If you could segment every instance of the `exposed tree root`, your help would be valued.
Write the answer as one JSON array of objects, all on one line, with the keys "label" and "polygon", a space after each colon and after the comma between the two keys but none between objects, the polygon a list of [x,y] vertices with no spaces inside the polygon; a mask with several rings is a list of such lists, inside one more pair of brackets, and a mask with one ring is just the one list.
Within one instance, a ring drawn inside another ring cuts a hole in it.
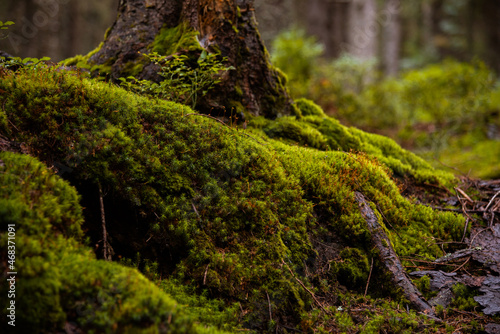
[{"label": "exposed tree root", "polygon": [[363,195],[356,191],[355,196],[360,208],[361,213],[367,223],[371,236],[373,244],[379,251],[379,259],[384,264],[392,279],[393,283],[401,289],[404,295],[411,303],[414,308],[427,315],[434,318],[435,316],[433,309],[423,298],[421,294],[411,281],[406,275],[403,267],[396,253],[392,247],[390,241],[381,226],[376,215]]}]

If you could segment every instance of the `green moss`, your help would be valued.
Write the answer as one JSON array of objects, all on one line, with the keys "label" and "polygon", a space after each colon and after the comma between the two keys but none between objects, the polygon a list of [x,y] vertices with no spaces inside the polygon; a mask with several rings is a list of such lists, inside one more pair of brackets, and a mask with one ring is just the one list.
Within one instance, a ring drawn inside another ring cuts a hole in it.
[{"label": "green moss", "polygon": [[437,168],[442,168],[443,164],[449,166],[453,166],[465,175],[471,173],[472,176],[484,179],[496,179],[500,178],[500,141],[486,139],[481,136],[469,136],[465,135],[463,139],[457,140],[446,150],[440,153],[440,161],[442,164],[435,164]]},{"label": "green moss", "polygon": [[[200,332],[189,317],[185,315],[176,302],[134,269],[126,268],[117,264],[95,259],[91,251],[79,243],[83,235],[81,228],[82,218],[82,209],[75,189],[34,158],[23,155],[0,151],[0,221],[15,225],[16,259],[16,270],[22,275],[16,282],[16,329],[20,332],[52,332],[62,330],[67,321],[73,322],[83,331],[103,333],[120,332],[151,333],[167,326],[172,333]],[[7,232],[3,229],[0,238],[4,245],[7,241]],[[8,300],[4,298],[1,305],[5,311]],[[2,293],[7,294],[2,284]]]},{"label": "green moss", "polygon": [[[274,316],[300,321],[301,315],[316,307],[309,293],[297,282],[296,277],[313,291],[316,283],[306,277],[306,264],[317,257],[311,238],[327,231],[342,239],[348,249],[342,254],[346,264],[337,266],[337,271],[354,278],[359,288],[366,274],[366,260],[375,254],[365,248],[370,236],[354,196],[356,191],[363,193],[377,212],[398,254],[437,257],[443,252],[434,240],[448,241],[462,238],[464,219],[450,213],[440,213],[413,203],[403,197],[392,178],[398,165],[405,177],[429,173],[428,180],[440,180],[433,170],[392,142],[341,125],[333,119],[324,116],[284,117],[274,120],[254,118],[246,130],[227,127],[207,117],[185,116],[193,111],[184,105],[142,97],[109,84],[46,68],[5,73],[0,79],[0,90],[6,91],[3,111],[8,119],[8,132],[12,140],[22,142],[42,159],[52,162],[61,174],[70,176],[75,184],[100,184],[109,191],[106,199],[107,210],[129,210],[135,214],[106,216],[108,223],[136,236],[138,225],[142,231],[134,242],[126,241],[126,247],[134,253],[149,254],[147,260],[157,262],[163,277],[176,277],[177,282],[209,290],[211,299],[220,298],[226,302],[238,300],[246,312],[243,321],[257,330],[268,328],[268,294]],[[79,269],[74,266],[82,256],[79,250],[56,259],[67,272],[76,271],[83,278],[72,283],[54,280],[53,292],[67,284],[69,288],[61,300],[80,302],[89,296],[102,295],[102,300],[92,304],[102,314],[97,318],[82,322],[98,331],[115,320],[120,329],[146,324],[152,328],[162,323],[168,311],[176,314],[169,297],[148,283],[133,270],[97,261],[85,252],[89,263]],[[47,325],[60,324],[76,307],[51,301],[39,303],[47,309]],[[133,296],[127,311],[113,309],[111,302],[114,291],[123,296]],[[136,312],[134,300],[147,305],[162,305],[158,314],[146,305]],[[86,269],[106,285],[91,284]],[[215,312],[213,322],[217,327],[223,315]],[[204,322],[201,308],[192,318]],[[134,290],[130,285],[139,283],[148,290]],[[23,215],[3,215],[16,222]],[[132,277],[129,281],[123,278],[126,274]],[[283,262],[294,272],[293,277]],[[346,151],[330,150],[339,147]],[[75,248],[82,247],[74,240]]]},{"label": "green moss", "polygon": [[234,88],[236,96],[238,97],[242,97],[243,96],[243,92],[241,87],[238,85],[237,84]]},{"label": "green moss", "polygon": [[65,66],[75,66],[79,68],[82,68],[89,69],[91,65],[88,62],[89,59],[101,49],[104,43],[102,42],[101,42],[98,47],[91,51],[86,55],[77,55],[73,57],[64,60],[59,63]]},{"label": "green moss", "polygon": [[324,112],[323,111],[320,106],[319,106],[312,101],[305,98],[300,98],[294,101],[299,109],[300,109],[303,116],[325,116]]},{"label": "green moss", "polygon": [[468,311],[473,310],[480,305],[475,301],[473,297],[477,295],[477,289],[470,288],[465,285],[461,283],[456,283],[452,288],[453,294],[454,292],[454,297],[450,306],[451,308],[455,308],[462,311]]},{"label": "green moss", "polygon": [[131,61],[127,62],[122,70],[122,76],[125,77],[133,76],[134,77],[138,76],[142,71],[144,67],[145,64],[149,61],[143,57],[142,57],[135,61]]},{"label": "green moss", "polygon": [[352,289],[360,290],[365,288],[368,277],[370,266],[367,256],[360,249],[354,248],[346,248],[339,253],[340,260],[332,263],[331,272],[338,282]]},{"label": "green moss", "polygon": [[271,138],[277,138],[288,139],[298,143],[301,145],[315,148],[325,150],[329,149],[327,142],[320,132],[313,127],[306,124],[302,124],[296,121],[295,117],[282,117],[273,122],[271,122],[264,128],[264,132]]},{"label": "green moss", "polygon": [[[279,138],[292,141],[302,145],[324,150],[335,150],[347,152],[364,152],[377,159],[391,169],[393,174],[398,177],[411,176],[417,181],[450,186],[456,182],[453,174],[435,169],[422,159],[414,154],[401,148],[396,142],[386,137],[374,134],[367,133],[355,128],[349,128],[342,125],[334,118],[321,116],[308,116],[301,109],[303,117],[284,117],[279,119],[263,128],[264,132],[271,138]],[[309,107],[315,110],[310,103]]]},{"label": "green moss", "polygon": [[149,47],[149,51],[158,53],[161,55],[168,55],[173,54],[181,50],[192,51],[199,50],[201,51],[202,49],[197,39],[198,32],[190,27],[187,23],[182,23],[175,27],[170,27],[164,26],[156,36],[154,42]]}]

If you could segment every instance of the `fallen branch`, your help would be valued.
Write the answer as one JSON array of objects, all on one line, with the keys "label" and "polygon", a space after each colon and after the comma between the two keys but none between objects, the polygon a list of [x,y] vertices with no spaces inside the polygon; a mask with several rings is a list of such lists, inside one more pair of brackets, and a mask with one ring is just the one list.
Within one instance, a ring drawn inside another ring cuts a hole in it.
[{"label": "fallen branch", "polygon": [[484,210],[485,212],[489,210],[488,209],[493,202],[493,201],[500,193],[500,191],[498,191],[491,199],[488,204]]},{"label": "fallen branch", "polygon": [[269,317],[271,322],[272,320],[272,314],[271,309],[272,311],[271,306],[271,304],[269,296],[267,291],[266,290],[267,301],[268,299],[269,313]]},{"label": "fallen branch", "polygon": [[463,257],[467,257],[481,249],[470,248],[472,249],[462,249],[450,254],[446,254],[446,255],[435,260],[433,261],[436,263],[444,263],[452,261]]},{"label": "fallen branch", "polygon": [[99,195],[100,204],[101,218],[102,225],[103,241],[103,256],[106,261],[110,260],[108,257],[109,254],[108,251],[107,233],[105,217],[105,212],[103,200],[103,195],[102,188],[100,183],[98,183]]},{"label": "fallen branch", "polygon": [[368,277],[366,286],[364,296],[368,295],[367,294],[368,289],[371,277],[373,266],[373,262],[374,260],[372,256],[370,270],[369,275]]},{"label": "fallen branch", "polygon": [[471,203],[475,203],[474,202],[464,191],[457,187],[456,186],[455,190],[464,196],[465,199]]},{"label": "fallen branch", "polygon": [[209,265],[211,263],[207,264],[204,274],[203,283],[203,285],[206,285],[206,279],[208,271]]},{"label": "fallen branch", "polygon": [[391,246],[391,242],[378,221],[377,217],[366,200],[363,194],[356,192],[355,196],[359,206],[361,213],[365,220],[370,231],[373,244],[379,251],[379,256],[381,261],[385,266],[391,277],[394,284],[401,289],[404,295],[417,310],[433,318],[436,318],[434,312],[430,305],[425,301],[419,291],[405,273],[399,258]]},{"label": "fallen branch", "polygon": [[[488,212],[483,209],[473,209],[475,210],[469,209],[464,210],[462,209],[446,208],[435,206],[427,206],[429,207],[436,210],[454,212],[458,212],[463,213],[464,211],[468,213],[476,213],[478,214]],[[489,212],[498,213],[500,214],[500,211],[494,210],[496,211],[489,211]]]}]

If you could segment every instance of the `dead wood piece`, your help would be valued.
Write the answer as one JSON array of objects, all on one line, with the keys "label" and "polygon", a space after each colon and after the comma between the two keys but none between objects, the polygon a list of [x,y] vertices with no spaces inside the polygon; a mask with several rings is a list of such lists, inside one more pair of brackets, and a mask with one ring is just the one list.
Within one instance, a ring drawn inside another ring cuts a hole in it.
[{"label": "dead wood piece", "polygon": [[477,248],[474,248],[470,249],[465,249],[459,250],[453,253],[447,254],[444,256],[433,261],[436,263],[444,263],[454,261],[454,260],[469,256],[473,254],[473,253],[478,251],[481,250]]},{"label": "dead wood piece", "polygon": [[436,317],[432,308],[424,299],[421,294],[411,281],[406,275],[403,267],[396,253],[392,247],[389,239],[378,221],[377,217],[362,193],[356,192],[355,195],[357,201],[362,215],[366,222],[370,231],[373,244],[379,251],[379,258],[384,265],[391,276],[393,283],[401,289],[405,297],[411,302],[412,306],[419,311],[432,317]]},{"label": "dead wood piece", "polygon": [[490,323],[486,325],[485,328],[486,333],[491,334],[500,334],[500,324]]},{"label": "dead wood piece", "polygon": [[440,290],[437,296],[430,299],[429,298],[429,303],[431,306],[435,306],[440,305],[444,308],[447,308],[451,303],[455,295],[454,294],[451,289],[447,288],[446,289]]},{"label": "dead wood piece", "polygon": [[109,251],[108,250],[107,231],[105,217],[105,212],[103,198],[103,194],[101,185],[100,183],[98,184],[99,194],[100,207],[101,215],[102,230],[103,236],[103,256],[105,260],[111,260],[111,256]]},{"label": "dead wood piece", "polygon": [[484,281],[479,291],[483,293],[483,295],[474,297],[474,300],[480,304],[484,307],[483,313],[487,315],[493,315],[500,314],[500,277],[488,275]]},{"label": "dead wood piece", "polygon": [[[481,250],[472,253],[473,259],[474,260],[484,264],[487,267],[500,274],[500,224],[496,224],[486,229],[482,229],[479,227],[474,227],[471,232],[470,248],[475,248]],[[480,237],[475,237],[475,236],[480,233]]]}]

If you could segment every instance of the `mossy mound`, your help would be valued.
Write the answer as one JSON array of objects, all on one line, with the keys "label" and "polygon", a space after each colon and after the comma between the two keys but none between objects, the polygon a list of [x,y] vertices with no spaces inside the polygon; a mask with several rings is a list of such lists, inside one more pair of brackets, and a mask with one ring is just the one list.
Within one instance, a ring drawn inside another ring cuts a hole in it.
[{"label": "mossy mound", "polygon": [[[92,250],[81,245],[83,234],[81,227],[83,217],[78,195],[75,189],[34,158],[16,153],[0,152],[0,219],[2,223],[1,242],[7,244],[7,224],[14,224],[16,252],[15,270],[17,274],[16,287],[16,326],[8,329],[19,333],[50,332],[59,331],[65,326],[78,328],[86,332],[103,333],[117,332],[124,333],[205,333],[210,331],[198,328],[177,303],[136,270],[124,267],[116,263],[96,260]],[[9,300],[2,298],[2,309],[6,310]],[[2,285],[2,295],[7,295],[6,286]]]},{"label": "mossy mound", "polygon": [[420,183],[427,183],[450,186],[456,182],[453,174],[435,169],[422,159],[410,152],[403,149],[393,140],[380,135],[367,133],[355,128],[343,126],[336,119],[323,115],[299,117],[290,116],[280,118],[275,121],[271,121],[263,118],[254,119],[249,124],[255,128],[260,129],[269,137],[325,151],[363,152],[390,168],[392,175],[399,178],[410,177]]},{"label": "mossy mound", "polygon": [[[354,196],[355,190],[363,193],[380,217],[399,255],[419,255],[433,258],[443,254],[435,239],[445,241],[462,237],[464,219],[450,213],[438,213],[424,206],[416,205],[403,197],[390,175],[397,173],[438,183],[442,177],[414,156],[384,138],[345,128],[333,119],[322,116],[307,116],[299,121],[286,116],[275,121],[259,120],[264,131],[232,128],[205,117],[195,116],[187,106],[138,96],[112,85],[45,68],[35,70],[25,69],[2,73],[0,90],[4,91],[2,117],[1,132],[6,137],[25,144],[31,152],[73,182],[87,203],[96,201],[96,185],[100,184],[106,193],[104,201],[110,241],[118,255],[130,256],[139,252],[143,258],[158,262],[161,277],[172,277],[199,289],[208,289],[211,296],[238,303],[244,311],[241,315],[246,327],[259,330],[272,330],[279,324],[298,324],[308,311],[317,307],[308,291],[298,284],[297,278],[312,289],[318,288],[317,279],[326,279],[333,288],[338,284],[335,275],[318,273],[313,265],[320,255],[311,240],[326,240],[326,235],[335,235],[344,246],[359,249],[362,253],[373,256],[369,242],[370,236]],[[99,237],[100,215],[89,203],[85,212],[85,227]],[[285,142],[268,138],[266,133],[289,140]],[[327,149],[338,147],[333,143],[340,143],[347,152]],[[326,294],[335,294],[334,288],[318,290]],[[149,319],[163,319],[161,311]],[[95,273],[98,278],[111,272],[99,269],[103,274]],[[302,140],[304,147],[289,144]],[[88,293],[98,294],[104,285]],[[97,261],[95,267],[108,266]],[[113,270],[124,270],[116,264]],[[271,307],[273,320],[268,317]],[[289,136],[290,129],[297,133]]]},{"label": "mossy mound", "polygon": [[295,101],[296,106],[300,109],[302,115],[305,116],[325,116],[324,112],[323,111],[320,106],[316,104],[312,101],[305,98],[300,98]]}]

